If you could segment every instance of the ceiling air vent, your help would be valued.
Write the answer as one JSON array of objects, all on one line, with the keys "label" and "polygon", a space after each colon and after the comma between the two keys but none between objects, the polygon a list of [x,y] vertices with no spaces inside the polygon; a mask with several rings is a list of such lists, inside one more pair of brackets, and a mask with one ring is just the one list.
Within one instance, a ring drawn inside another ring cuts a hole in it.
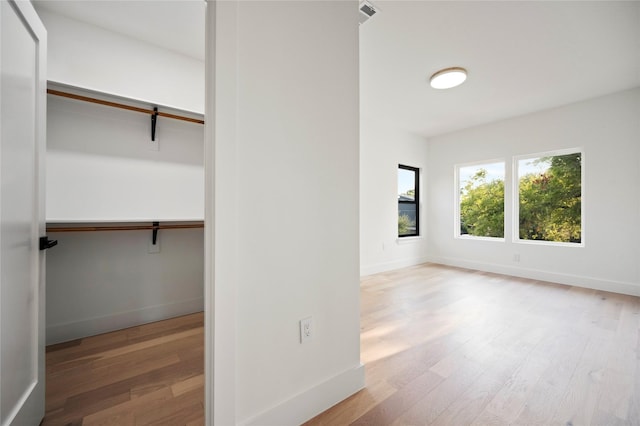
[{"label": "ceiling air vent", "polygon": [[368,20],[375,15],[378,11],[371,3],[365,0],[360,3],[359,8],[360,14],[359,23],[362,24]]}]

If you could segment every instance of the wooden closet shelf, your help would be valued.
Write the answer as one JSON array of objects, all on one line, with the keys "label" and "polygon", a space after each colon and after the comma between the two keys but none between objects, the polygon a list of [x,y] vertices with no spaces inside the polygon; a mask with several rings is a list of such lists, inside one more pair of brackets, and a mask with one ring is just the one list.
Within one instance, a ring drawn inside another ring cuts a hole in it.
[{"label": "wooden closet shelf", "polygon": [[148,109],[100,99],[95,98],[61,91],[53,89],[47,89],[47,93],[53,95],[76,100],[98,104],[127,110],[137,112],[168,118],[200,124],[205,124],[204,120],[159,111],[155,111],[152,109]]},{"label": "wooden closet shelf", "polygon": [[67,226],[47,226],[47,232],[84,232],[119,231],[144,230],[155,230],[178,229],[191,229],[204,228],[204,222],[196,222],[198,223],[180,224],[169,224],[149,225],[145,224],[123,225],[88,226],[79,225]]}]

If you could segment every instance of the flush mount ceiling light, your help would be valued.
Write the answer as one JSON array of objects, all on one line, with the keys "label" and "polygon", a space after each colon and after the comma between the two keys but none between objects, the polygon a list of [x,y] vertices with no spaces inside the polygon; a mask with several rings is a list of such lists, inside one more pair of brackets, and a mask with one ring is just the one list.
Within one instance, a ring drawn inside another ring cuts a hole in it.
[{"label": "flush mount ceiling light", "polygon": [[435,89],[447,89],[455,87],[461,84],[465,81],[467,76],[467,72],[464,68],[458,67],[451,67],[435,72],[430,78],[430,85]]}]

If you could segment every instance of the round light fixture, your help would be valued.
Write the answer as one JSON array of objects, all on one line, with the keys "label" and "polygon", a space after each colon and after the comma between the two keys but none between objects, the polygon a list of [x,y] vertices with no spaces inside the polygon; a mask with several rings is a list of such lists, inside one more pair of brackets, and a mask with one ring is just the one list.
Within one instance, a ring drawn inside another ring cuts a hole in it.
[{"label": "round light fixture", "polygon": [[467,72],[464,68],[458,67],[451,67],[435,72],[430,78],[430,85],[435,89],[447,89],[455,87],[461,84],[465,81],[467,76]]}]

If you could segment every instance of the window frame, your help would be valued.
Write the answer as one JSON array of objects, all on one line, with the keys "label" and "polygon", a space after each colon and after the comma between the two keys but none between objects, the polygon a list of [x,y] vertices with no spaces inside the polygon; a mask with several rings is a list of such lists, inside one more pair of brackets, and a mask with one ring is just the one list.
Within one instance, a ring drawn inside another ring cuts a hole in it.
[{"label": "window frame", "polygon": [[[400,208],[400,204],[411,204],[415,205],[416,218],[415,221],[415,233],[401,235],[397,233],[397,238],[404,238],[411,237],[415,238],[420,236],[420,168],[406,165],[402,164],[398,164],[397,173],[401,170],[406,170],[414,172],[414,188],[415,190],[414,201],[405,201],[397,200],[398,211],[397,211],[396,224],[399,217]],[[397,185],[396,187],[396,193],[397,191]],[[401,194],[397,194],[398,197]]]},{"label": "window frame", "polygon": [[[568,148],[514,156],[512,161],[513,177],[512,209],[513,213],[512,222],[512,242],[516,244],[524,244],[548,246],[569,247],[585,247],[585,165],[585,152],[583,147],[576,147],[574,148]],[[579,153],[581,158],[580,183],[581,194],[580,205],[580,243],[568,242],[520,239],[520,173],[519,162],[523,160],[545,157],[564,156]]]},{"label": "window frame", "polygon": [[[454,238],[458,239],[480,241],[505,242],[507,233],[507,170],[508,160],[503,158],[492,159],[477,161],[467,163],[455,164],[454,169],[454,192],[454,213],[455,217],[454,222]],[[461,201],[460,186],[460,168],[478,166],[500,163],[503,163],[503,183],[504,187],[503,202],[503,237],[496,237],[478,236],[461,233],[461,212],[460,205]]]}]

